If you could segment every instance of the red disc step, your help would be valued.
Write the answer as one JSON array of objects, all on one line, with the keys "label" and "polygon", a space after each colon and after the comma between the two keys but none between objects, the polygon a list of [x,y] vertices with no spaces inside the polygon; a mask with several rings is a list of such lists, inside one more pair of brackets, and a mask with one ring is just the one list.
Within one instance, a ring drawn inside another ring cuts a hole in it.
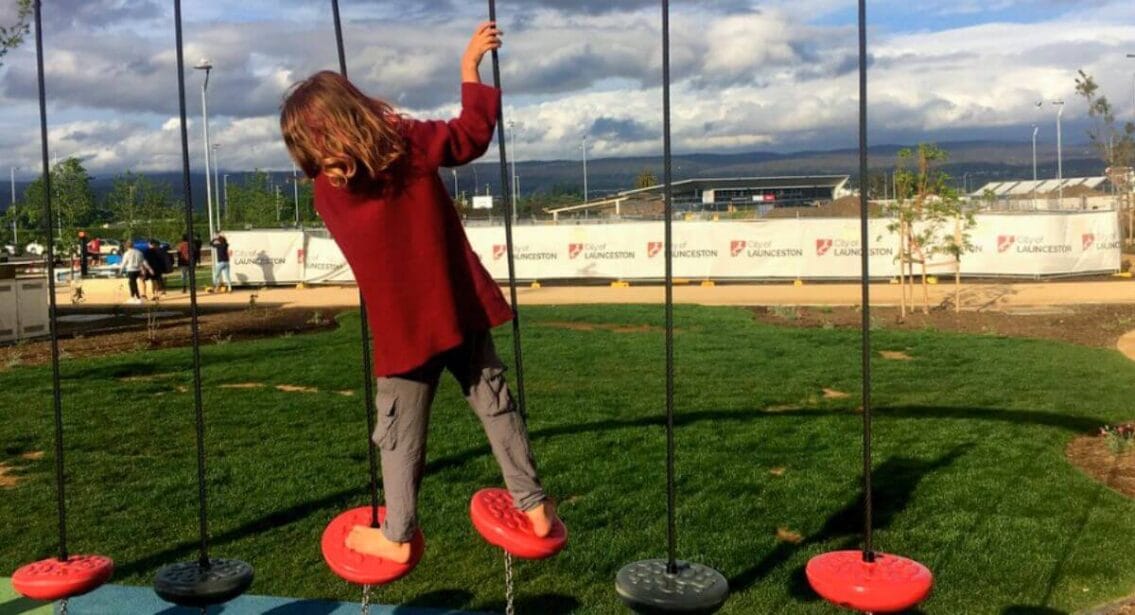
[{"label": "red disc step", "polygon": [[933,585],[933,576],[929,569],[916,561],[898,556],[881,553],[876,553],[874,562],[864,562],[862,550],[848,550],[827,553],[812,558],[806,566],[806,575],[812,588],[823,598],[837,605],[865,612],[882,613],[902,611],[917,605],[928,597]]},{"label": "red disc step", "polygon": [[498,488],[487,488],[479,491],[473,496],[470,506],[470,517],[476,529],[489,543],[501,548],[515,557],[533,560],[548,558],[556,554],[567,545],[567,528],[558,518],[547,537],[540,538],[533,533],[531,523],[527,516],[515,507],[512,497],[507,490]]},{"label": "red disc step", "polygon": [[113,574],[114,566],[113,561],[109,558],[97,555],[72,555],[65,561],[55,558],[46,559],[26,565],[15,571],[11,578],[12,587],[22,595],[30,599],[42,601],[55,601],[81,595],[91,591],[106,583]]},{"label": "red disc step", "polygon": [[[324,559],[335,574],[350,582],[362,585],[381,585],[393,582],[409,574],[419,562],[425,549],[424,535],[417,529],[411,541],[411,559],[405,564],[399,564],[380,558],[363,554],[350,549],[346,545],[347,538],[355,525],[371,526],[372,510],[370,506],[363,506],[343,512],[330,522],[323,532],[321,546]],[[379,507],[378,512],[379,524],[385,519],[386,507]]]}]

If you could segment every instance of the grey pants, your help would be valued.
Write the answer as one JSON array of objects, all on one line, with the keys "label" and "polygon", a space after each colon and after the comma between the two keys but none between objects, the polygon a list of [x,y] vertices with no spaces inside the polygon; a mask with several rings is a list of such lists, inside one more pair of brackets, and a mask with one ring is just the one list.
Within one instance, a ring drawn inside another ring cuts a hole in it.
[{"label": "grey pants", "polygon": [[466,340],[464,345],[436,357],[425,365],[409,373],[378,379],[376,396],[377,422],[373,440],[380,450],[387,513],[382,530],[389,540],[405,542],[410,540],[417,525],[416,507],[418,494],[425,467],[427,434],[430,410],[443,370],[451,372],[461,386],[464,396],[480,419],[515,504],[520,510],[530,510],[546,499],[537,474],[524,420],[515,406],[504,377],[505,367],[497,355],[489,331]]}]

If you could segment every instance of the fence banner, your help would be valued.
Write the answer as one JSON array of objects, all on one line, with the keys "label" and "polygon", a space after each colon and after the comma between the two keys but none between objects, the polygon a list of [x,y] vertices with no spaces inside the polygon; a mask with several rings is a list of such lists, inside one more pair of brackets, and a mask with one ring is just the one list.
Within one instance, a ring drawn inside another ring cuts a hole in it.
[{"label": "fence banner", "polygon": [[305,263],[304,280],[309,283],[352,283],[354,279],[353,274],[345,258],[335,241],[328,237],[312,235],[308,235],[307,239],[304,262]]},{"label": "fence banner", "polygon": [[304,280],[304,258],[305,234],[301,231],[235,231],[225,233],[232,251],[231,267],[234,284],[241,285],[264,285],[295,284]]},{"label": "fence banner", "polygon": [[[719,222],[683,222],[673,225],[674,276],[692,279],[854,279],[860,275],[860,231],[858,219],[801,219]],[[968,231],[973,250],[961,256],[961,274],[968,276],[1045,276],[1110,272],[1120,269],[1120,232],[1116,212],[982,214],[976,217],[976,226]],[[514,227],[514,254],[519,280],[589,279],[657,280],[664,276],[664,229],[659,222],[582,225],[524,226]],[[231,233],[234,275],[241,284],[313,282],[352,283],[353,276],[335,242],[324,234],[270,231]],[[870,220],[867,247],[872,277],[889,278],[898,274],[899,237],[889,229],[889,219]],[[494,279],[508,279],[504,227],[472,227],[465,229],[475,251]],[[958,265],[952,256],[941,253],[930,258],[929,272],[939,275],[951,275]],[[956,228],[948,222],[938,232],[951,236]]]}]

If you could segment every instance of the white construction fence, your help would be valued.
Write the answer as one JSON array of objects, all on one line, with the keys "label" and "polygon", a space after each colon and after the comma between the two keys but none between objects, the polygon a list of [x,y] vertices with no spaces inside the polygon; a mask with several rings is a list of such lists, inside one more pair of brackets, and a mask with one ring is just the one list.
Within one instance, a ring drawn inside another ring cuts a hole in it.
[{"label": "white construction fence", "polygon": [[[682,278],[736,280],[853,279],[860,275],[860,233],[858,219],[801,219],[723,222],[676,222],[673,227],[674,276]],[[1043,277],[1118,272],[1121,261],[1121,239],[1116,212],[1077,212],[1073,213],[981,214],[969,234],[974,249],[961,257],[961,275],[971,277]],[[593,225],[524,226],[514,228],[515,260],[519,280],[580,280],[591,279],[658,280],[664,275],[663,225],[658,222]],[[300,231],[249,231],[226,233],[233,250],[232,269],[236,284],[353,283],[353,276],[335,242],[324,234]],[[899,236],[888,229],[889,220],[871,220],[868,247],[872,277],[887,278],[898,275]],[[503,227],[466,228],[471,244],[490,273],[500,281],[508,277]],[[953,274],[958,263],[943,254],[930,266],[933,274]],[[953,233],[952,223],[942,232]]]}]

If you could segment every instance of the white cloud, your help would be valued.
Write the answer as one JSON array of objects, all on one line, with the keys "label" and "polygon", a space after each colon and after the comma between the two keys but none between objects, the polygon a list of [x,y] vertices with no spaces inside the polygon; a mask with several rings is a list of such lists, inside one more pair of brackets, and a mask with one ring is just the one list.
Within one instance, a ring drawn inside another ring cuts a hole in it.
[{"label": "white cloud", "polygon": [[[847,10],[846,3],[833,0],[774,0],[745,11],[741,3],[676,2],[672,36],[675,148],[690,151],[842,147],[855,144],[857,103],[856,36],[854,24],[818,25],[811,18]],[[1051,109],[1039,115],[1031,105],[1037,98],[1069,100],[1065,118],[1071,126],[1086,113],[1072,91],[1077,68],[1094,74],[1124,115],[1130,105],[1133,63],[1123,56],[1135,48],[1135,9],[1127,3],[1091,1],[1087,6],[1048,0],[1046,6],[1069,6],[1069,16],[1038,23],[986,23],[931,32],[872,31],[871,110],[875,142],[913,135],[983,135],[985,130],[1051,122]],[[592,156],[657,154],[661,146],[659,17],[653,1],[509,3],[502,67],[508,118],[524,124],[515,148],[522,159],[576,159],[581,135],[594,130],[589,146]],[[93,172],[172,169],[180,167],[174,57],[168,7],[154,17],[144,10],[129,21],[104,21],[94,25],[56,20],[47,58],[53,149],[85,155]],[[290,165],[278,134],[277,107],[288,84],[317,70],[337,67],[328,8],[307,3],[248,0],[236,8],[212,2],[195,3],[186,21],[186,60],[208,55],[215,65],[209,87],[212,134],[223,168],[286,168]],[[445,22],[423,12],[393,15],[362,1],[345,16],[350,73],[365,91],[387,98],[411,115],[440,116],[456,112],[459,55],[477,18],[470,9]],[[9,55],[0,74],[0,166],[36,167],[38,133],[33,50],[27,45]],[[200,74],[189,67],[186,81],[189,118],[200,120]],[[931,0],[927,12],[972,11],[973,5]],[[194,168],[200,167],[200,129],[190,130]],[[997,0],[1009,9],[1022,0]],[[898,3],[885,0],[877,11]]]}]

